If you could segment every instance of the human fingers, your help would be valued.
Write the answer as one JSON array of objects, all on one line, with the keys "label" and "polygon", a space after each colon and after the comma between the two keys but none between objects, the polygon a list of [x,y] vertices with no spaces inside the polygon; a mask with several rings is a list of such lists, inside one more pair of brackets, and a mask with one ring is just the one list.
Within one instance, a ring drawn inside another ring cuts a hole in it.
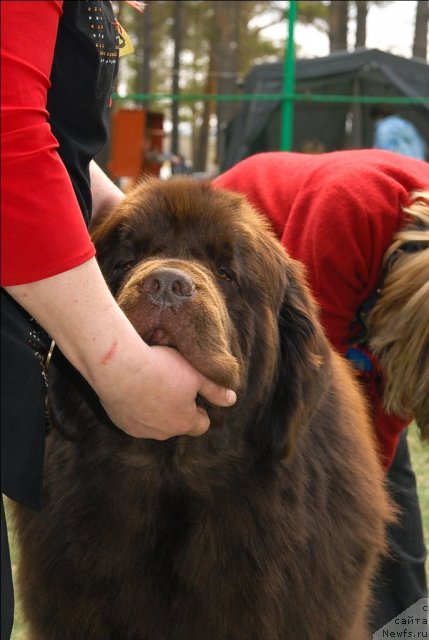
[{"label": "human fingers", "polygon": [[131,415],[121,407],[102,402],[101,403],[112,422],[120,429],[132,437],[139,438],[144,438],[163,441],[173,437],[181,435],[199,436],[205,433],[209,428],[210,424],[210,420],[206,411],[200,407],[196,406],[195,403],[186,410],[177,410],[182,417],[177,417],[177,422],[171,423],[170,414],[162,412],[157,416],[152,416],[148,419],[142,419],[135,415]]},{"label": "human fingers", "polygon": [[187,431],[186,435],[193,437],[196,437],[202,435],[207,432],[210,426],[210,420],[206,411],[203,407],[196,406],[196,414],[193,421],[193,426]]},{"label": "human fingers", "polygon": [[[206,399],[208,403],[219,406],[227,407],[233,405],[237,399],[236,392],[218,384],[206,377],[200,372],[176,350],[165,346],[154,346],[150,348],[151,355],[155,357],[156,361],[151,370],[154,371],[155,365],[158,371],[162,371],[163,375],[161,379],[165,385],[167,378],[172,378],[176,385],[180,387],[182,396],[184,396],[186,387],[188,394],[189,392],[194,400],[197,393]],[[180,381],[179,385],[176,384]]]}]

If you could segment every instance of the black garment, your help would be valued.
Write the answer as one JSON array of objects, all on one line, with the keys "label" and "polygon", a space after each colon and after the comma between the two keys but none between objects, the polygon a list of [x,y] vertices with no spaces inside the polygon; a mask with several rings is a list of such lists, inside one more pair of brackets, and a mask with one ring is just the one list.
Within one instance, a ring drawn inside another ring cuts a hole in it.
[{"label": "black garment", "polygon": [[92,205],[89,174],[89,163],[103,148],[107,139],[111,94],[118,67],[117,31],[116,22],[110,2],[101,2],[97,0],[63,2],[63,14],[60,21],[51,74],[51,87],[49,91],[47,105],[52,130],[60,145],[58,152],[62,159],[71,178],[78,201],[87,225],[90,221]]},{"label": "black garment", "polygon": [[1,484],[2,492],[12,499],[32,508],[41,508],[42,473],[45,442],[45,407],[46,385],[44,375],[44,364],[51,341],[49,337],[21,306],[17,303],[2,289],[1,294]]},{"label": "black garment", "polygon": [[[51,73],[47,107],[50,114],[50,126],[60,145],[58,151],[68,172],[85,221],[89,224],[92,205],[89,171],[89,163],[99,152],[107,141],[108,112],[112,89],[117,70],[118,55],[116,23],[110,1],[83,0],[63,3],[63,13],[60,19]],[[12,499],[32,508],[40,508],[45,434],[45,403],[46,389],[42,365],[50,345],[49,337],[26,312],[2,290],[2,378],[1,382],[2,402],[1,432],[2,436],[2,492]],[[2,521],[2,596],[2,640],[8,640],[10,633],[10,621],[13,617],[13,594],[9,566],[6,529]],[[58,211],[58,224],[61,225],[61,211]]]},{"label": "black garment", "polygon": [[407,439],[407,430],[401,434],[396,454],[388,473],[388,484],[392,497],[402,512],[398,522],[390,527],[388,532],[390,557],[384,560],[374,584],[375,600],[371,621],[371,628],[374,633],[420,599],[428,596],[427,585],[427,578],[425,570],[426,550],[424,540],[422,523],[414,473],[412,469]]}]

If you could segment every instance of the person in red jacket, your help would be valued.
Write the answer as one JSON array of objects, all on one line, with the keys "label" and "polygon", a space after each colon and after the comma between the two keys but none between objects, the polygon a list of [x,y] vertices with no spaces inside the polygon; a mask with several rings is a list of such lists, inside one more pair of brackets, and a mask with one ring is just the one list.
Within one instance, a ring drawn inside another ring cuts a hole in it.
[{"label": "person in red jacket", "polygon": [[[223,389],[200,374],[175,350],[145,344],[114,300],[95,260],[95,249],[86,228],[92,216],[122,200],[123,195],[92,161],[107,141],[108,113],[122,40],[111,2],[100,0],[65,2],[57,0],[23,1],[1,2],[2,93],[2,250],[1,254],[2,342],[2,493],[32,508],[40,508],[45,429],[44,400],[46,394],[44,367],[52,338],[64,354],[92,386],[112,421],[130,436],[163,439],[179,434],[200,435],[209,428],[209,415],[194,402],[198,393],[213,403],[228,407],[236,400],[234,391]],[[13,617],[13,593],[5,519],[2,500],[2,595],[1,638],[9,639]]]},{"label": "person in red jacket", "polygon": [[429,164],[389,152],[377,150],[349,150],[316,155],[290,152],[265,152],[246,158],[213,180],[215,186],[243,194],[270,222],[274,231],[291,256],[306,264],[310,286],[319,305],[321,321],[328,337],[335,348],[352,362],[367,392],[378,438],[381,459],[388,472],[388,479],[394,497],[404,512],[401,522],[390,530],[392,558],[385,560],[376,589],[373,627],[375,631],[422,597],[428,595],[424,565],[426,556],[414,474],[411,468],[406,437],[407,421],[386,412],[383,406],[380,365],[369,348],[361,346],[365,329],[361,320],[363,310],[368,311],[383,277],[383,259],[396,234],[405,224],[405,208],[410,202],[413,192],[429,190]]}]

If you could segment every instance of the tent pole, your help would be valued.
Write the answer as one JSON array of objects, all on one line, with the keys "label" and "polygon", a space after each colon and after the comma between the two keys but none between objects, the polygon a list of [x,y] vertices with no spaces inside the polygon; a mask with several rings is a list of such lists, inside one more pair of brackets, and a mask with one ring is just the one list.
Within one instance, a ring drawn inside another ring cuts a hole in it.
[{"label": "tent pole", "polygon": [[293,129],[294,101],[290,96],[294,94],[295,73],[294,36],[294,29],[297,11],[297,0],[289,0],[288,34],[287,49],[284,62],[283,92],[286,96],[282,101],[281,133],[280,150],[285,151],[291,151],[293,143]]}]

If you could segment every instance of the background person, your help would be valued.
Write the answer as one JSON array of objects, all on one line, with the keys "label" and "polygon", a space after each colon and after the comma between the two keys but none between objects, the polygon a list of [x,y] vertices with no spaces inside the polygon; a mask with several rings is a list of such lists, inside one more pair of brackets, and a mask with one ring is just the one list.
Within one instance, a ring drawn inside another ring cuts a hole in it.
[{"label": "background person", "polygon": [[292,257],[304,263],[307,267],[310,286],[320,306],[321,321],[332,344],[338,351],[351,359],[367,393],[378,438],[382,462],[388,470],[388,481],[392,494],[403,512],[399,523],[389,530],[391,557],[386,559],[375,587],[375,602],[372,624],[374,632],[423,596],[427,595],[425,568],[426,553],[414,474],[411,467],[405,429],[408,422],[384,412],[380,371],[377,361],[365,343],[365,327],[361,320],[361,310],[368,311],[383,274],[383,258],[397,232],[405,223],[404,207],[409,203],[411,193],[417,190],[429,191],[429,164],[409,158],[398,158],[395,154],[376,150],[357,150],[326,153],[321,155],[281,152],[260,153],[244,160],[213,180],[214,185],[245,195],[254,206],[268,218],[275,232]]},{"label": "background person", "polygon": [[410,122],[401,116],[397,115],[389,105],[380,104],[372,107],[370,111],[371,118],[374,120],[374,136],[373,147],[379,149],[393,152],[420,160],[425,160],[427,152],[427,145],[415,126]]}]

